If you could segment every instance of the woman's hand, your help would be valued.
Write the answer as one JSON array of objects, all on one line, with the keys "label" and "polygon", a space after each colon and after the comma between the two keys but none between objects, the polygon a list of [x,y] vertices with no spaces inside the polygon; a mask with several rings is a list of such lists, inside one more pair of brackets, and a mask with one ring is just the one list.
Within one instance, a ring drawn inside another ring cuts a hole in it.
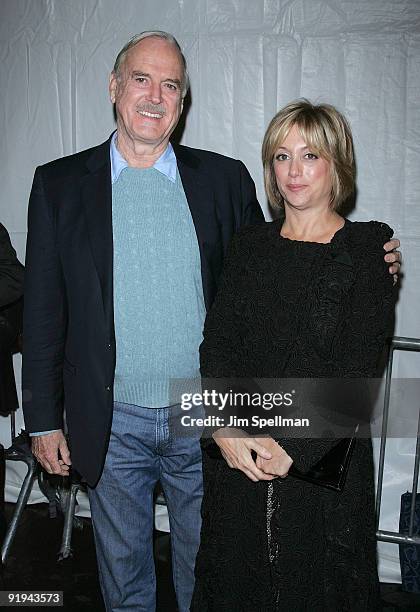
[{"label": "woman's hand", "polygon": [[261,470],[266,473],[284,478],[288,475],[288,472],[293,462],[291,458],[283,448],[272,438],[267,438],[267,444],[264,445],[266,449],[271,452],[272,458],[267,460],[261,456],[258,456],[256,462],[256,466]]},{"label": "woman's hand", "polygon": [[258,468],[251,455],[251,451],[255,451],[257,455],[257,463],[260,458],[266,461],[272,460],[272,453],[267,450],[266,446],[268,440],[272,440],[277,447],[278,445],[270,438],[254,438],[248,435],[245,431],[235,428],[226,427],[218,430],[213,434],[213,438],[219,447],[223,456],[229,467],[240,470],[250,479],[255,482],[262,480],[272,480],[275,476]]}]

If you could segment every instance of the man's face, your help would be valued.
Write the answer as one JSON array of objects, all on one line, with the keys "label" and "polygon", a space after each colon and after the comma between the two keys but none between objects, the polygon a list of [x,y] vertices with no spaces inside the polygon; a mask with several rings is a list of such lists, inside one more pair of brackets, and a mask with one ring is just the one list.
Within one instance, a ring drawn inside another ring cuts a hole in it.
[{"label": "man's face", "polygon": [[181,97],[183,71],[181,58],[175,46],[166,40],[154,37],[150,37],[142,40],[129,50],[120,68],[119,75],[112,73],[109,87],[111,100],[116,106],[118,130],[119,137],[128,138],[134,145],[141,144],[154,148],[162,144],[166,145],[177,124],[182,111],[183,102]]}]

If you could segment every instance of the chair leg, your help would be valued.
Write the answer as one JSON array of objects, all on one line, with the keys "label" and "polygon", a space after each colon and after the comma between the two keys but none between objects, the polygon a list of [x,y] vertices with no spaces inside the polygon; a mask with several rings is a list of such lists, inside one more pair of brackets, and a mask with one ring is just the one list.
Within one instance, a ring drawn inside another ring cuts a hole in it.
[{"label": "chair leg", "polygon": [[66,496],[65,505],[65,514],[63,532],[61,547],[58,556],[58,561],[62,561],[72,556],[71,541],[74,518],[76,502],[76,496],[81,484],[77,482],[76,483],[72,483],[70,489],[61,493]]},{"label": "chair leg", "polygon": [[28,466],[28,470],[22,485],[12,518],[6,532],[1,551],[1,559],[3,564],[5,564],[10,550],[10,548],[16,534],[18,525],[23,511],[26,505],[32,490],[33,484],[37,474],[38,464],[34,457],[31,456],[24,459]]},{"label": "chair leg", "polygon": [[[5,459],[4,448],[0,443],[0,545],[3,545],[4,536],[6,532],[6,525],[4,496],[5,482]],[[3,574],[3,565],[0,560],[0,590],[4,589]]]}]

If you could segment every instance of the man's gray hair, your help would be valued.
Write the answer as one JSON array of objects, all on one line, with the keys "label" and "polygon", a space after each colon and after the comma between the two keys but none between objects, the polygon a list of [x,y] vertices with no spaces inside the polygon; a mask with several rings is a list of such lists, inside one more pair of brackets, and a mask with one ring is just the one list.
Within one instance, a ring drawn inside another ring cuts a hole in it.
[{"label": "man's gray hair", "polygon": [[166,40],[175,46],[179,53],[181,59],[183,71],[182,80],[182,97],[184,98],[189,88],[189,78],[186,61],[179,44],[175,37],[171,34],[164,31],[144,31],[132,37],[119,52],[114,63],[113,71],[118,78],[120,75],[121,66],[125,59],[127,52],[139,42],[144,39],[151,37],[160,38]]}]

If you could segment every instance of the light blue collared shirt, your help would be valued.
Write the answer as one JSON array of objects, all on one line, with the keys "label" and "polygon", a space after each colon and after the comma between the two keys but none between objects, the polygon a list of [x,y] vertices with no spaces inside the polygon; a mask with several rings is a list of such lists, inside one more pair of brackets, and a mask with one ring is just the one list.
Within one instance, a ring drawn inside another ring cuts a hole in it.
[{"label": "light blue collared shirt", "polygon": [[[176,182],[176,176],[177,166],[176,157],[172,146],[169,142],[167,147],[160,157],[156,161],[153,167],[168,178],[174,183]],[[111,174],[111,183],[114,184],[117,180],[122,170],[129,165],[118,150],[116,144],[116,140],[117,132],[114,132],[111,139],[110,148]],[[59,430],[50,430],[48,431],[30,433],[30,436],[43,435]]]},{"label": "light blue collared shirt", "polygon": [[[157,170],[175,183],[176,179],[177,164],[175,154],[172,146],[169,142],[166,149],[156,161],[152,167]],[[113,185],[116,182],[122,170],[128,167],[128,163],[117,149],[116,143],[117,131],[112,136],[110,146],[111,174],[111,181]]]}]

